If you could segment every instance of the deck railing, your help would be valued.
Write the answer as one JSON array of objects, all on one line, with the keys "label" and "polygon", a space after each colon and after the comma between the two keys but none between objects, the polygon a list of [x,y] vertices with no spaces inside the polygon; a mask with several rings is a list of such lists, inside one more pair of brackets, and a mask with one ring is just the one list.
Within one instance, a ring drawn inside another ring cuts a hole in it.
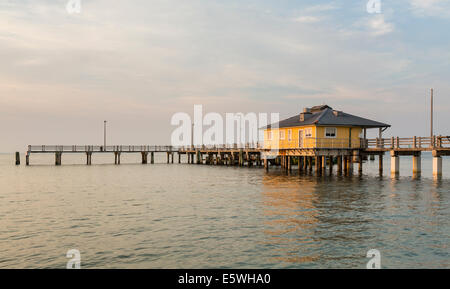
[{"label": "deck railing", "polygon": [[32,145],[28,146],[28,152],[148,152],[153,151],[158,152],[175,151],[176,148],[172,146],[160,146],[138,145],[123,145],[105,146],[107,147],[96,145]]},{"label": "deck railing", "polygon": [[28,153],[36,152],[40,153],[49,152],[175,152],[180,151],[182,152],[196,150],[210,150],[214,151],[223,150],[235,150],[242,149],[246,150],[279,149],[311,149],[315,148],[330,149],[378,149],[382,150],[395,149],[415,149],[424,150],[438,148],[450,148],[450,136],[435,136],[433,137],[422,137],[402,138],[398,137],[369,139],[328,138],[305,138],[300,145],[297,140],[296,145],[284,147],[278,146],[271,146],[270,142],[265,145],[261,143],[232,144],[216,145],[186,146],[168,146],[146,145],[115,145],[111,146],[89,145],[32,145],[28,146]]},{"label": "deck railing", "polygon": [[183,146],[177,148],[181,151],[204,150],[228,150],[249,149],[262,149],[264,144],[260,143],[246,143],[244,144],[232,144],[214,145],[210,145],[190,146]]},{"label": "deck railing", "polygon": [[385,138],[367,139],[367,144],[366,148],[373,149],[403,149],[415,149],[438,148],[446,148],[450,147],[450,136],[435,136],[433,137],[421,137],[403,138],[397,137]]}]

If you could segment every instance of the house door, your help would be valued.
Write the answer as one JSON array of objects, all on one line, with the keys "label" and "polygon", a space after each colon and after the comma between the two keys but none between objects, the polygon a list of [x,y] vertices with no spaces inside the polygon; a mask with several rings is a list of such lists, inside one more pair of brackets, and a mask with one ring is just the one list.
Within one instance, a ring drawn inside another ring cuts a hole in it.
[{"label": "house door", "polygon": [[298,137],[299,145],[298,143],[299,148],[303,148],[304,144],[303,137],[303,130],[299,130],[299,134]]}]

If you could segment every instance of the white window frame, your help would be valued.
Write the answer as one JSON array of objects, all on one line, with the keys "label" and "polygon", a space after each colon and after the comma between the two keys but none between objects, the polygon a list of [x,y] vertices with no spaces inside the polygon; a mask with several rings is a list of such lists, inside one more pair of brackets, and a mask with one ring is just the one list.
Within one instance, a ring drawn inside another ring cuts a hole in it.
[{"label": "white window frame", "polygon": [[280,130],[279,132],[279,136],[280,140],[285,140],[285,130]]},{"label": "white window frame", "polygon": [[[325,138],[337,138],[337,128],[335,127],[325,127],[325,131],[324,132]],[[330,130],[328,129],[333,129],[334,131],[334,136],[327,132],[327,130]],[[329,134],[331,135],[326,135]]]},{"label": "white window frame", "polygon": [[288,129],[288,141],[292,141],[292,129]]},{"label": "white window frame", "polygon": [[312,132],[312,128],[305,128],[304,130],[304,134],[305,138],[309,138],[313,137]]}]

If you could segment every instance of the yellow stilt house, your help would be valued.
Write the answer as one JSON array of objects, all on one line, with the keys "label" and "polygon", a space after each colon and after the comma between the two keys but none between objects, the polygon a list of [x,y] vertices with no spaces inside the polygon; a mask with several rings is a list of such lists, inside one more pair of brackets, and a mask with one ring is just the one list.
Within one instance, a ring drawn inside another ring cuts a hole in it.
[{"label": "yellow stilt house", "polygon": [[305,108],[302,113],[266,127],[264,133],[264,149],[355,149],[363,147],[367,129],[376,128],[380,128],[380,136],[383,129],[390,127],[390,125],[349,114],[338,110],[334,110],[326,104],[309,108]]}]

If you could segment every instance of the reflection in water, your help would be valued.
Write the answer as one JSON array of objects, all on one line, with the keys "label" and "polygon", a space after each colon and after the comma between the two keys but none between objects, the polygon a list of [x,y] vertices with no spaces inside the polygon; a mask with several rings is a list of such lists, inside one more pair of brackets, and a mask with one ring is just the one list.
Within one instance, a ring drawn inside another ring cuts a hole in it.
[{"label": "reflection in water", "polygon": [[[416,257],[430,248],[439,249],[440,253],[435,256],[425,255],[419,263],[431,267],[449,267],[447,248],[449,243],[448,232],[448,215],[442,214],[442,203],[449,200],[442,200],[442,184],[431,180],[358,176],[343,177],[327,176],[323,177],[287,175],[275,172],[267,174],[263,177],[263,195],[264,213],[267,217],[267,228],[264,232],[267,236],[267,242],[278,249],[278,254],[273,258],[289,263],[294,267],[316,267],[317,263],[330,267],[337,263],[342,267],[355,268],[355,259],[359,268],[364,268],[365,254],[371,248],[379,249],[385,257],[392,257],[391,262],[384,262],[386,267],[400,267],[404,266],[397,254],[403,254],[411,258]],[[434,240],[425,245],[428,238],[434,235]],[[435,233],[442,229],[445,235]]]}]

